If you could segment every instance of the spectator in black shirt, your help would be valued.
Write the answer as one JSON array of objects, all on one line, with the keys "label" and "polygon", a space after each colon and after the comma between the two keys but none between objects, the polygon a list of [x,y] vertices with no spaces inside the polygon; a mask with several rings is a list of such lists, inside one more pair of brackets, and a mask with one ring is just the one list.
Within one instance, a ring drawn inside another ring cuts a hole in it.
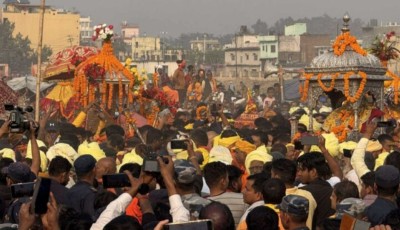
[{"label": "spectator in black shirt", "polygon": [[317,203],[317,207],[314,214],[313,223],[313,229],[316,229],[317,226],[322,226],[324,220],[333,214],[334,214],[334,210],[331,207],[331,202],[330,197],[332,193],[332,188],[330,184],[323,178],[330,170],[328,165],[325,160],[324,156],[320,153],[316,152],[311,152],[305,154],[298,158],[298,168],[297,177],[300,182],[307,185],[301,188],[311,193]]},{"label": "spectator in black shirt", "polygon": [[72,167],[72,166],[67,159],[59,156],[57,156],[50,162],[48,170],[50,179],[52,180],[51,187],[50,189],[54,196],[58,204],[61,204],[68,205],[70,201],[69,202],[68,193],[69,189],[65,187],[68,183],[70,178],[70,171]]}]

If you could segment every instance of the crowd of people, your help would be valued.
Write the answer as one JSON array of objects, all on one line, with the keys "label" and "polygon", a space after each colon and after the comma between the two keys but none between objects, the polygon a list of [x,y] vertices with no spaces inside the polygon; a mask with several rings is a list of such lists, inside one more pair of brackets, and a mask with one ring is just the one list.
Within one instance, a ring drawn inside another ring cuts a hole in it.
[{"label": "crowd of people", "polygon": [[[187,99],[197,101],[191,108],[182,108],[175,114],[163,114],[156,126],[146,125],[138,128],[133,137],[129,136],[124,128],[116,123],[101,127],[95,134],[83,128],[90,106],[82,110],[72,123],[63,119],[53,120],[54,111],[45,111],[38,125],[32,121],[26,133],[9,133],[9,119],[2,122],[0,130],[0,216],[3,228],[36,229],[162,229],[169,223],[184,223],[195,220],[211,220],[214,230],[248,230],[283,229],[295,230],[318,229],[352,229],[355,225],[380,229],[400,229],[400,214],[398,197],[400,158],[400,124],[378,135],[376,121],[367,122],[358,142],[346,140],[340,144],[334,134],[321,130],[316,134],[301,119],[294,137],[289,119],[296,119],[297,115],[311,116],[312,111],[307,111],[295,102],[290,104],[282,100],[278,85],[268,88],[266,95],[253,94],[259,114],[252,127],[235,128],[232,121],[245,111],[246,102],[233,108],[219,106],[212,113],[210,96],[221,88],[212,77],[211,72],[200,69],[196,76],[190,66],[188,75],[183,72],[186,64],[183,60],[171,78],[163,74],[163,70],[159,67],[159,81],[161,85],[177,91],[181,102]],[[10,189],[19,184],[36,181],[40,177],[51,178],[50,197],[45,214],[39,215],[30,212],[32,203],[29,195],[14,198]],[[105,186],[104,176],[125,173],[131,186],[119,187]],[[332,109],[323,102],[314,116],[316,122],[322,124]],[[317,136],[317,143],[299,145],[303,136]],[[157,170],[146,171],[146,164],[156,162]],[[175,148],[172,143],[177,142],[185,143],[183,147]],[[245,87],[243,95],[248,94]],[[223,95],[219,102],[223,104]]]}]

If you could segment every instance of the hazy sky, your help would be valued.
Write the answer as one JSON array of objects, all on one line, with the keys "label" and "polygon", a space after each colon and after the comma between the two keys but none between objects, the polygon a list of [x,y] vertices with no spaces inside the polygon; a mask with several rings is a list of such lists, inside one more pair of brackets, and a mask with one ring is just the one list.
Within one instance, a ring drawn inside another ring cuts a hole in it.
[{"label": "hazy sky", "polygon": [[[167,31],[169,36],[177,36],[182,33],[197,32],[219,34],[233,33],[239,30],[240,25],[253,25],[259,17],[270,25],[274,24],[277,19],[290,16],[295,19],[306,17],[320,16],[326,13],[332,17],[342,17],[346,11],[353,18],[359,17],[364,20],[374,18],[385,21],[400,21],[400,0],[139,0],[47,0],[46,4],[59,8],[71,9],[76,7],[82,15],[91,17],[95,23],[104,23],[118,25],[123,21],[139,24],[141,33],[145,32],[149,35],[159,35],[161,31]],[[31,3],[40,3],[40,0],[31,0]]]}]

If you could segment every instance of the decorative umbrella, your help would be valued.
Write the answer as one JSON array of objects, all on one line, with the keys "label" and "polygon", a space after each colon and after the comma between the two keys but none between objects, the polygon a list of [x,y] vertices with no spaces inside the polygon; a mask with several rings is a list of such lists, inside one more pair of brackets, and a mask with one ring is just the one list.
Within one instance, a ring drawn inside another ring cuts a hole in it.
[{"label": "decorative umbrella", "polygon": [[16,105],[18,101],[18,97],[17,95],[5,82],[1,81],[0,82],[0,113],[4,113],[5,112],[4,105],[7,104],[11,104]]},{"label": "decorative umbrella", "polygon": [[72,46],[61,51],[50,57],[49,63],[45,71],[43,80],[47,81],[52,80],[69,79],[73,78],[75,69],[77,65],[86,60],[86,59],[99,53],[99,51],[97,48],[88,46]]}]

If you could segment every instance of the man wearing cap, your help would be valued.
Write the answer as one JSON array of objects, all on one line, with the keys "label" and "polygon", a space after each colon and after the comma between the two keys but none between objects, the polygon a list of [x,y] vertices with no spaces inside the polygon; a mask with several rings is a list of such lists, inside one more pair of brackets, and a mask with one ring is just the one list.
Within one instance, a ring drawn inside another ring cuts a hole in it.
[{"label": "man wearing cap", "polygon": [[399,186],[399,172],[397,168],[391,165],[383,165],[376,170],[375,175],[375,184],[374,186],[377,191],[378,196],[374,202],[370,206],[366,208],[365,213],[367,217],[369,222],[371,222],[371,226],[382,224],[388,214],[393,210],[397,209],[396,198],[396,194],[398,190]]},{"label": "man wearing cap", "polygon": [[278,205],[279,211],[280,209],[279,215],[281,222],[285,229],[290,230],[309,230],[306,224],[307,219],[308,215],[308,211],[309,203],[307,199],[301,196],[297,195],[288,195],[283,198],[281,203]]},{"label": "man wearing cap", "polygon": [[78,178],[78,182],[71,188],[68,194],[71,200],[70,204],[75,210],[79,212],[88,214],[95,220],[94,200],[97,193],[97,190],[93,187],[93,183],[96,175],[96,161],[94,157],[90,155],[82,155],[75,160],[74,164],[75,172]]},{"label": "man wearing cap", "polygon": [[190,162],[186,160],[176,160],[174,163],[175,176],[176,188],[177,192],[181,195],[182,202],[185,208],[190,211],[190,216],[191,220],[197,220],[200,213],[200,210],[211,202],[211,201],[203,198],[195,192],[195,187],[197,182],[202,183],[202,178],[197,175],[197,171],[194,165]]}]

